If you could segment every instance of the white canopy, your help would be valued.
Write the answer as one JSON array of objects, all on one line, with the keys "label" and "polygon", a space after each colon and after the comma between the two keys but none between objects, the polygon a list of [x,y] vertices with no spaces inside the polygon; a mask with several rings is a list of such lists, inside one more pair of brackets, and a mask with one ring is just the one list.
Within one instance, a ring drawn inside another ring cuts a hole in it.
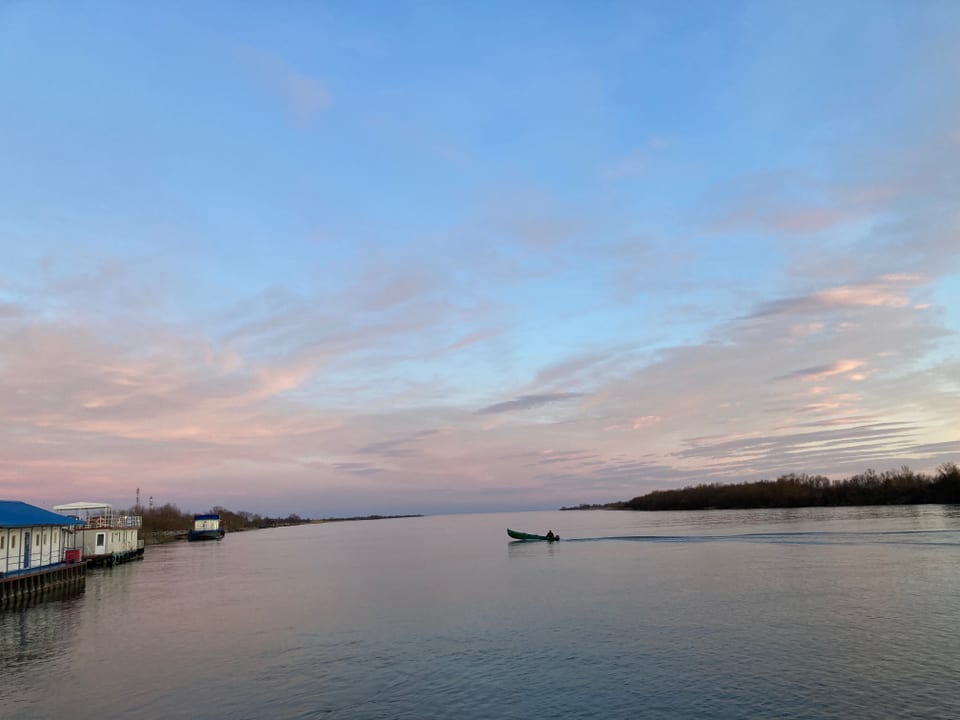
[{"label": "white canopy", "polygon": [[92,510],[106,509],[108,510],[112,509],[112,505],[106,503],[84,502],[75,502],[73,503],[65,504],[54,506],[53,510],[58,512],[65,511]]}]

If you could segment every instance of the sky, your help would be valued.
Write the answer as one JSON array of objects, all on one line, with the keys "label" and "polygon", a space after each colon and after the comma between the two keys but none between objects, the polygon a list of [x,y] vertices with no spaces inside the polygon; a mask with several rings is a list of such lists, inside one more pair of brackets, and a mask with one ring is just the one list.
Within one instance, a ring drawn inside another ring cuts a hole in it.
[{"label": "sky", "polygon": [[960,3],[935,1],[589,2],[26,2],[0,3],[0,497],[48,506],[82,499],[131,507],[137,496],[197,513],[215,505],[272,515],[332,516],[525,510],[624,500],[658,489],[809,473],[840,479],[870,468],[930,471],[960,455]]}]

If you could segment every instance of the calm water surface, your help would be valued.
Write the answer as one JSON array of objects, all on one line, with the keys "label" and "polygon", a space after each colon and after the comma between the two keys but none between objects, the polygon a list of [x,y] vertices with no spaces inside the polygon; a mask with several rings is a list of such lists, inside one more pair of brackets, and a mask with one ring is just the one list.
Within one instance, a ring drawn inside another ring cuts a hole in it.
[{"label": "calm water surface", "polygon": [[[960,507],[925,506],[683,513],[584,512],[496,514],[326,524],[231,534],[222,542],[148,547],[145,561],[89,574],[83,595],[0,614],[0,718],[362,718],[752,718],[960,718]],[[561,533],[558,544],[509,542],[505,528]]]}]

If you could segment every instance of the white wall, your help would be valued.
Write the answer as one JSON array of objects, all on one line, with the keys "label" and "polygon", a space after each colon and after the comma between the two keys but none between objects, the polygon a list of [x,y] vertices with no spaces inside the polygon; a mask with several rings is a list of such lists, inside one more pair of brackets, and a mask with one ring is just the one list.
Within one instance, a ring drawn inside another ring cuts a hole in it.
[{"label": "white wall", "polygon": [[63,562],[63,550],[66,545],[65,537],[68,531],[56,526],[35,526],[37,527],[0,528],[0,572],[4,573],[24,569],[24,542],[26,533],[30,532],[30,570]]},{"label": "white wall", "polygon": [[[87,529],[79,531],[82,536],[83,557],[89,558],[117,553],[123,553],[135,550],[139,547],[139,531],[135,529],[124,529],[104,528],[102,529]],[[104,534],[104,544],[100,547],[96,546],[97,534]]]}]

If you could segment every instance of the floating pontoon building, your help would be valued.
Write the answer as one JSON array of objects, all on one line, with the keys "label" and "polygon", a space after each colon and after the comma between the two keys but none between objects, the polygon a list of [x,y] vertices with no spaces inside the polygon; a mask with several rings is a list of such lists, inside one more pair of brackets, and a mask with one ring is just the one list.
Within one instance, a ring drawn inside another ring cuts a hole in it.
[{"label": "floating pontoon building", "polygon": [[112,565],[131,560],[142,559],[144,551],[144,542],[140,535],[142,524],[142,516],[115,512],[110,504],[91,502],[75,502],[56,506],[53,510],[81,522],[77,529],[84,557],[93,565]]},{"label": "floating pontoon building", "polygon": [[0,605],[37,595],[56,587],[84,583],[84,565],[78,529],[84,523],[76,518],[66,517],[20,501],[0,501]]}]

